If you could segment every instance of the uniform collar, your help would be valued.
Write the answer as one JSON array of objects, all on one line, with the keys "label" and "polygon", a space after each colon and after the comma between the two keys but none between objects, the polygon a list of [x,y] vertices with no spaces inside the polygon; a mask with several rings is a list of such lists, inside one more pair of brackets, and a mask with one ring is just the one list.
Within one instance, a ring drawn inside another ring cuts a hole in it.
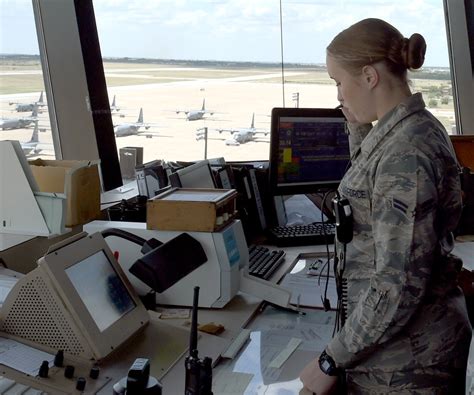
[{"label": "uniform collar", "polygon": [[400,121],[414,113],[419,111],[425,108],[425,104],[422,97],[421,93],[415,93],[403,101],[381,118],[368,134],[361,144],[361,150],[364,156],[368,157],[385,137]]}]

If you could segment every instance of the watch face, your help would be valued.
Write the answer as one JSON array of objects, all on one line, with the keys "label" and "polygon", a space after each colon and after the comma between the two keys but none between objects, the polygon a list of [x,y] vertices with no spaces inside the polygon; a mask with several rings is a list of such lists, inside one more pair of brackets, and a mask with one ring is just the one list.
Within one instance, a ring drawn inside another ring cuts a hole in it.
[{"label": "watch face", "polygon": [[323,361],[322,361],[320,366],[323,371],[326,372],[331,368],[331,363],[330,365],[329,361],[325,360]]}]

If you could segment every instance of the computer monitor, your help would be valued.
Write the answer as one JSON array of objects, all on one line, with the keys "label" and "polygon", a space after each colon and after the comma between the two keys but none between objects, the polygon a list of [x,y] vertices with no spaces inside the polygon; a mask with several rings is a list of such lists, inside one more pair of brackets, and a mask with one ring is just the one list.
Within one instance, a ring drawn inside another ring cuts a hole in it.
[{"label": "computer monitor", "polygon": [[209,188],[213,189],[217,187],[216,186],[212,171],[208,160],[202,160],[190,165],[176,171],[182,188]]},{"label": "computer monitor", "polygon": [[270,191],[275,196],[296,194],[313,193],[324,190],[335,189],[339,183],[348,167],[350,159],[349,144],[345,117],[340,109],[281,108],[272,109],[269,174],[270,182]]},{"label": "computer monitor", "polygon": [[[71,354],[101,360],[125,342],[149,321],[148,314],[100,233],[89,235],[83,233],[67,240],[55,249],[50,251],[37,262],[39,266],[19,282],[17,291],[12,294],[12,298],[2,310],[2,316],[12,321],[7,326],[9,332],[27,339],[34,336],[31,340]],[[21,296],[25,291],[30,289],[28,302]],[[46,285],[35,288],[32,292],[31,283]],[[15,314],[21,315],[21,323],[15,323],[17,318]]]}]

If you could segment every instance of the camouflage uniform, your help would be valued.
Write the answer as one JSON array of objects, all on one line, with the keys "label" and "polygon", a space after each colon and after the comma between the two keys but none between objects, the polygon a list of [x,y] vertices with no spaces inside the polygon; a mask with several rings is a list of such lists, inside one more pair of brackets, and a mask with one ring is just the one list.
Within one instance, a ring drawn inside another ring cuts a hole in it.
[{"label": "camouflage uniform", "polygon": [[[433,394],[450,394],[459,393],[451,385],[461,380],[463,389],[471,332],[463,294],[456,282],[455,259],[448,254],[452,247],[451,231],[455,228],[461,213],[461,198],[457,164],[451,143],[442,125],[426,110],[421,94],[415,94],[384,116],[373,128],[360,127],[350,131],[352,164],[339,187],[340,194],[348,199],[352,207],[354,219],[354,239],[347,245],[345,269],[342,276],[348,281],[347,320],[341,330],[328,345],[327,350],[339,366],[346,368],[349,393],[378,394],[388,393]],[[338,254],[341,259],[344,251],[339,244]]]}]

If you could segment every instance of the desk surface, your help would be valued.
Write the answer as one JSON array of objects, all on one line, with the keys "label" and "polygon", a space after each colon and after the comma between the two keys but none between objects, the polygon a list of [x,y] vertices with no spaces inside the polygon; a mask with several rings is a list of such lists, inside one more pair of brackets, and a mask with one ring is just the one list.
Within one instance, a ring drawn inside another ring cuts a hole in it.
[{"label": "desk surface", "polygon": [[[242,394],[270,393],[285,389],[287,394],[300,393],[302,385],[298,377],[305,364],[320,353],[328,342],[332,333],[334,313],[321,310],[307,309],[308,314],[303,316],[267,306],[263,312],[257,312],[262,301],[249,295],[239,294],[222,309],[199,309],[198,323],[216,322],[223,325],[226,329],[219,337],[209,335],[201,336],[197,346],[201,357],[210,356],[215,362],[217,356],[223,352],[244,327],[251,330],[251,339],[241,351],[238,358],[232,360],[220,359],[214,369],[213,392],[217,394],[227,393]],[[184,393],[184,357],[162,378],[163,394]],[[300,253],[322,252],[326,251],[326,246],[309,246],[285,248],[286,255],[284,263],[272,277],[272,281],[276,282],[291,269]],[[267,368],[268,363],[288,342],[291,338],[304,336],[305,340],[280,369]],[[184,320],[173,320],[175,325],[182,326]],[[215,344],[217,340],[227,340],[223,343]],[[315,327],[318,333],[312,331]]]},{"label": "desk surface", "polygon": [[18,245],[32,239],[36,237],[36,236],[29,235],[11,234],[4,233],[0,233],[0,252],[6,250],[10,248]]},{"label": "desk surface", "polygon": [[[226,391],[236,394],[268,394],[285,392],[285,394],[306,394],[298,377],[306,363],[316,357],[328,342],[332,333],[334,313],[307,309],[307,316],[284,312],[268,306],[262,313],[256,314],[261,301],[251,296],[242,294],[237,296],[223,309],[200,309],[198,319],[201,324],[211,322],[222,324],[226,330],[218,336],[209,335],[200,333],[198,347],[200,358],[207,356],[218,362],[213,371],[213,392],[220,395]],[[184,393],[184,383],[185,371],[184,364],[186,352],[162,378],[163,394]],[[290,270],[299,253],[324,252],[325,246],[285,248],[286,256],[285,262],[271,279],[275,282]],[[219,360],[219,356],[244,327],[251,329],[251,337],[235,360]],[[126,375],[126,367],[122,364],[117,365],[110,361],[104,364],[102,374],[109,376],[109,382],[97,394],[103,395],[112,393],[112,386],[122,377]],[[303,339],[298,347],[281,368],[268,367],[269,363],[276,357],[292,338]],[[168,320],[164,323],[181,329],[189,327],[185,324],[189,319]],[[471,388],[471,383],[474,372],[474,357],[471,352],[469,367],[468,388]],[[153,349],[141,356],[150,358],[159,350]]]}]

